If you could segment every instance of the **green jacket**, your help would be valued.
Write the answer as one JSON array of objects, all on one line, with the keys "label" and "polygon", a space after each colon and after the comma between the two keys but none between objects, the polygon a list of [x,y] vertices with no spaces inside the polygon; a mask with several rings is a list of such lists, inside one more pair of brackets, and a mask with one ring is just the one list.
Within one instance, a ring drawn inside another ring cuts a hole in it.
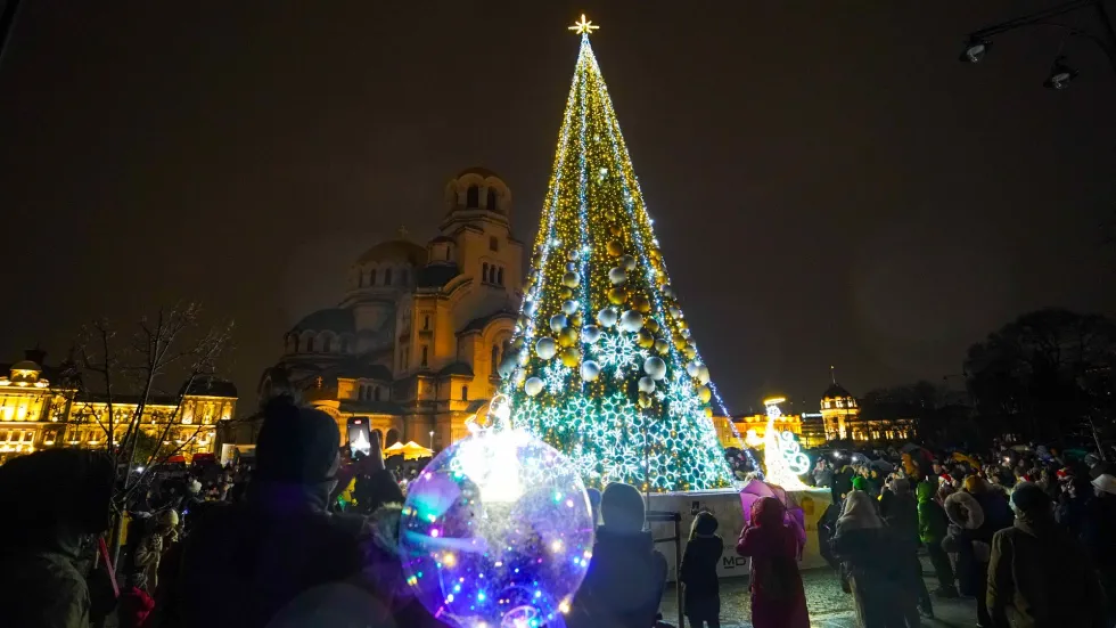
[{"label": "green jacket", "polygon": [[918,484],[916,491],[918,501],[919,535],[922,543],[927,545],[939,543],[946,537],[948,524],[944,510],[933,498],[935,490],[933,483],[923,481]]}]

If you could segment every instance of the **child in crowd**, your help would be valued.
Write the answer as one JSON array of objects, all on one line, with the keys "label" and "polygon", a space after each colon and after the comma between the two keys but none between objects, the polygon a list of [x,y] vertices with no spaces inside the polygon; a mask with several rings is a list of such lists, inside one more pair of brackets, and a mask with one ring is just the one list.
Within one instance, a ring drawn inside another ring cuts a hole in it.
[{"label": "child in crowd", "polygon": [[695,516],[680,569],[680,579],[685,586],[684,599],[684,610],[692,628],[720,628],[719,617],[720,604],[717,565],[723,551],[723,540],[715,534],[718,527],[718,521],[711,513],[702,511]]}]

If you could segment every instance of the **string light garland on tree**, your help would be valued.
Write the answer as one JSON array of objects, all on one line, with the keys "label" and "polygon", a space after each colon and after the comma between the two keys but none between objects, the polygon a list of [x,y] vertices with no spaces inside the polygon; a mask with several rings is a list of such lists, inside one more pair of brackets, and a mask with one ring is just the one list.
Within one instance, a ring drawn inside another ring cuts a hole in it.
[{"label": "string light garland on tree", "polygon": [[601,486],[611,481],[624,481],[654,492],[729,487],[733,477],[716,434],[710,402],[716,394],[671,281],[600,69],[588,38],[598,28],[584,17],[569,29],[581,36],[580,51],[559,134],[557,150],[516,330],[500,370],[507,375],[502,391],[511,399],[515,421],[568,455],[590,485]]}]

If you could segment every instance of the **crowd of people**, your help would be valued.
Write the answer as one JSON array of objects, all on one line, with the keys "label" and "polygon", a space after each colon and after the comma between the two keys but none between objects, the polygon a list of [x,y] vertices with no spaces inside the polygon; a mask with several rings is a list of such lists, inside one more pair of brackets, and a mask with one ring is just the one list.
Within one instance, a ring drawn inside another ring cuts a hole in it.
[{"label": "crowd of people", "polygon": [[[350,458],[340,448],[337,424],[324,413],[279,397],[266,406],[253,467],[181,469],[153,475],[123,499],[118,558],[108,540],[114,510],[121,502],[121,479],[108,456],[84,450],[51,450],[17,458],[0,467],[0,601],[3,626],[81,628],[111,624],[126,628],[310,626],[442,626],[409,592],[399,554],[398,525],[406,484],[418,468],[389,469],[375,433],[369,455]],[[823,455],[809,477],[832,494],[832,503],[818,524],[820,547],[852,599],[860,625],[870,628],[914,627],[933,614],[936,600],[965,596],[976,598],[978,626],[1112,626],[1116,616],[1106,594],[1116,583],[1116,482],[1111,469],[1095,456],[1072,460],[1044,450],[996,450],[990,455],[938,456],[914,446],[871,460],[846,454]],[[647,528],[643,497],[634,486],[616,483],[589,494],[598,528],[589,570],[564,620],[572,628],[649,628],[659,623],[668,565]],[[810,623],[799,565],[803,538],[789,524],[792,498],[759,498],[737,538],[735,552],[750,559],[752,623],[758,628],[806,628]],[[678,574],[685,588],[683,606],[691,626],[720,628],[721,605],[717,567],[725,547],[713,513],[696,513]],[[931,593],[924,584],[920,553],[926,551],[939,586]]]},{"label": "crowd of people", "polygon": [[[1116,482],[1112,468],[1095,454],[1072,459],[1041,447],[996,448],[989,456],[957,453],[936,457],[924,448],[911,446],[904,452],[840,465],[822,456],[811,475],[815,486],[831,490],[833,504],[823,516],[818,529],[821,550],[853,596],[862,626],[917,626],[919,614],[932,618],[934,598],[973,597],[976,602],[976,624],[985,628],[1015,626],[1112,626],[1116,621],[1116,610],[1106,592],[1116,585]],[[925,548],[939,585],[932,596],[921,578],[920,547]],[[852,457],[836,453],[837,460]]]}]

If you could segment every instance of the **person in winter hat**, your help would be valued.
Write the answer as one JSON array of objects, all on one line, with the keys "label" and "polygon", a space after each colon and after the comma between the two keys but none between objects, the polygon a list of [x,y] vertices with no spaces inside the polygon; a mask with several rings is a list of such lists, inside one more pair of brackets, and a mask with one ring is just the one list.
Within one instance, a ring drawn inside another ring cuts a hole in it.
[{"label": "person in winter hat", "polygon": [[[808,628],[809,621],[803,585],[797,564],[799,549],[797,536],[785,523],[786,507],[775,497],[765,497],[757,501],[752,511],[752,519],[743,529],[737,545],[737,553],[752,559],[750,579],[752,624],[755,628]],[[855,490],[852,495],[867,495]]]},{"label": "person in winter hat", "polygon": [[987,574],[991,537],[985,535],[986,525],[985,513],[979,502],[968,491],[960,491],[949,496],[945,501],[944,509],[951,523],[947,537],[943,542],[943,547],[946,551],[958,554],[956,570],[961,595],[976,597],[977,602],[978,625],[987,627],[992,625],[985,603],[986,595]]},{"label": "person in winter hat", "polygon": [[565,623],[571,628],[646,628],[653,625],[665,585],[667,567],[665,557],[654,548],[654,541],[649,531],[644,531],[645,515],[643,498],[634,486],[621,483],[609,483],[602,494],[600,508],[603,524],[598,528],[591,560],[584,581],[575,596]]},{"label": "person in winter hat", "polygon": [[941,546],[947,534],[948,522],[944,509],[935,499],[935,486],[929,482],[920,482],[916,489],[918,505],[919,533],[920,540],[927,550],[939,582],[939,588],[935,593],[940,597],[952,598],[958,595],[954,583],[954,574],[948,554]]},{"label": "person in winter hat", "polygon": [[987,588],[987,608],[996,625],[1017,628],[1037,628],[1047,626],[1063,626],[1067,628],[1090,628],[1103,625],[1105,610],[1105,595],[1089,557],[1084,548],[1065,530],[1056,524],[1050,499],[1042,487],[1024,482],[1016,487],[1012,496],[1012,505],[1015,515],[1013,527],[998,532],[993,536]]},{"label": "person in winter hat", "polygon": [[703,628],[706,624],[711,628],[719,628],[720,601],[717,568],[723,552],[723,541],[716,533],[718,521],[711,513],[702,511],[695,516],[680,568],[679,577],[685,586],[684,599],[684,608],[690,624],[693,628]]},{"label": "person in winter hat", "polygon": [[102,569],[88,576],[79,567],[91,552],[93,538],[108,529],[115,474],[111,458],[100,453],[70,449],[53,449],[15,458],[0,467],[0,569],[0,625],[24,628],[85,628],[107,616],[115,607],[115,598]]},{"label": "person in winter hat", "polygon": [[[333,514],[327,510],[338,472],[340,435],[336,422],[326,413],[296,404],[290,397],[276,397],[267,403],[256,449],[256,468],[243,503],[221,504],[198,521],[183,546],[181,571],[165,604],[155,612],[171,616],[170,624],[183,628],[259,628],[275,625],[348,625],[337,617],[360,618],[360,625],[389,626],[391,612],[363,577],[367,516]],[[384,467],[377,440],[372,444],[380,463],[373,472],[383,475],[383,494],[374,497],[381,502],[402,502],[402,495]]]}]

